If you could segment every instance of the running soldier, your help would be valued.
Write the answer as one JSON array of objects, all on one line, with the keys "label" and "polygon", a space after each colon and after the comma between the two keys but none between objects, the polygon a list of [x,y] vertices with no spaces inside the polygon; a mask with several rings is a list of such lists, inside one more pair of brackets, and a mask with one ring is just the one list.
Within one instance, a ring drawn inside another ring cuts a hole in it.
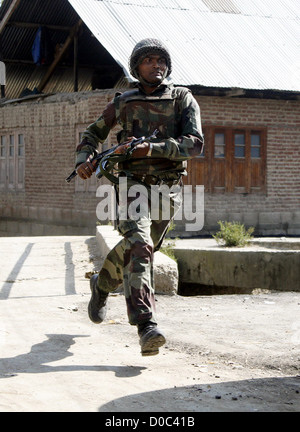
[{"label": "running soldier", "polygon": [[[145,185],[145,196],[141,199],[148,209],[141,218],[122,218],[118,223],[118,230],[124,238],[110,252],[105,260],[101,271],[90,278],[91,298],[88,308],[89,316],[94,323],[101,323],[105,318],[109,293],[115,290],[123,283],[129,323],[137,326],[142,356],[158,355],[159,349],[166,341],[162,332],[158,329],[155,311],[155,292],[153,278],[153,254],[160,248],[169,226],[181,202],[181,178],[186,172],[186,161],[201,154],[204,143],[201,126],[200,109],[190,90],[184,87],[175,87],[168,78],[172,70],[172,61],[168,50],[158,39],[144,39],[135,45],[129,60],[130,72],[138,80],[137,87],[116,96],[107,106],[97,121],[90,125],[84,133],[82,141],[77,148],[77,159],[76,164],[78,175],[83,179],[89,178],[96,169],[87,159],[106,138],[113,127],[120,123],[122,129],[118,136],[118,141],[123,144],[118,147],[118,152],[123,155],[128,149],[129,143],[133,137],[151,136],[154,130],[158,130],[157,136],[137,145],[130,158],[118,165],[119,177],[126,177],[128,189],[134,185]],[[159,218],[152,221],[149,205],[151,185],[178,185],[169,195],[170,219]],[[131,204],[130,198],[126,197],[127,207]],[[123,202],[119,202],[120,209]]]}]

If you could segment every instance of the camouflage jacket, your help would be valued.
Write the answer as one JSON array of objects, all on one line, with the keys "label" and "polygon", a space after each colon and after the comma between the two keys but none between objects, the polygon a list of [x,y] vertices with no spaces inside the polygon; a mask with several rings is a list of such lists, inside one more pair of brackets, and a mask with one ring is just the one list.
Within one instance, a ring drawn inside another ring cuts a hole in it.
[{"label": "camouflage jacket", "polygon": [[157,137],[151,140],[152,146],[151,155],[141,159],[131,158],[120,167],[137,174],[154,174],[159,175],[163,173],[176,171],[185,172],[185,161],[201,154],[204,142],[202,132],[200,112],[199,106],[189,89],[182,87],[175,87],[171,84],[163,84],[148,96],[141,87],[136,88],[117,95],[107,106],[97,121],[90,125],[83,134],[83,139],[76,151],[77,155],[76,166],[85,161],[90,154],[98,147],[99,142],[103,143],[114,126],[119,123],[122,128],[118,135],[118,140],[121,144],[130,137],[150,136],[155,129],[159,130]]}]

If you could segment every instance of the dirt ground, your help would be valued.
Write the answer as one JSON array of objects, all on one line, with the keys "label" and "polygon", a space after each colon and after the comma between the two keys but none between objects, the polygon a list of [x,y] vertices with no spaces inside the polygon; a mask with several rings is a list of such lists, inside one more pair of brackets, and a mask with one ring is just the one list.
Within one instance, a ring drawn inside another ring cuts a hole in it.
[{"label": "dirt ground", "polygon": [[94,237],[0,237],[1,268],[0,272],[0,412],[162,412],[166,413],[209,412],[300,412],[300,293],[288,292],[184,297],[158,295],[156,304],[159,326],[166,336],[167,342],[158,356],[141,357],[136,329],[128,324],[123,293],[110,295],[107,320],[98,326],[88,320],[89,283],[85,276],[88,271],[99,270],[101,260]]}]

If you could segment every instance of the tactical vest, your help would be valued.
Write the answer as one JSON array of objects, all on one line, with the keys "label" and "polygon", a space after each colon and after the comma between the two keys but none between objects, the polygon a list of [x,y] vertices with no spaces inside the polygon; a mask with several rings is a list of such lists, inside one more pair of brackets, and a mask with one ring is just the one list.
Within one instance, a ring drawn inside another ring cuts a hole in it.
[{"label": "tactical vest", "polygon": [[[159,130],[157,137],[158,141],[169,138],[177,138],[182,134],[181,125],[181,102],[185,96],[190,90],[184,87],[174,87],[171,85],[165,87],[161,90],[149,95],[142,92],[137,88],[126,92],[115,97],[114,102],[116,110],[116,118],[122,129],[118,136],[118,141],[123,142],[133,136],[138,137],[151,135],[155,129]],[[125,163],[127,169],[130,169],[136,172],[142,172],[156,173],[172,171],[185,172],[186,163],[181,161],[171,161],[168,159],[158,159],[148,158],[141,160],[130,160]]]},{"label": "tactical vest", "polygon": [[138,137],[151,135],[155,129],[159,129],[158,139],[170,138],[171,137],[176,138],[181,135],[181,102],[186,93],[191,91],[184,87],[176,87],[170,86],[165,88],[165,92],[158,92],[148,95],[136,89],[128,91],[118,96],[113,100],[116,108],[116,117],[123,129],[120,136],[120,142],[124,141],[129,137],[133,136]]}]

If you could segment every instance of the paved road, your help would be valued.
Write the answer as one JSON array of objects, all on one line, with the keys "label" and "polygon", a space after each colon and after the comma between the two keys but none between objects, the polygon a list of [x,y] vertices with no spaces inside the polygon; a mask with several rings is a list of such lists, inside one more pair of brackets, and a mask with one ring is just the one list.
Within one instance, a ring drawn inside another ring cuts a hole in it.
[{"label": "paved road", "polygon": [[87,317],[87,306],[89,299],[89,285],[84,273],[99,268],[101,262],[94,237],[1,237],[0,242],[1,269],[0,274],[0,411],[17,412],[22,411],[45,412],[67,411],[104,412],[149,412],[256,411],[300,411],[300,293],[280,293],[249,295],[200,296],[195,297],[157,296],[157,311],[161,328],[166,334],[167,342],[158,356],[141,358],[136,329],[127,323],[124,296],[120,294],[110,295],[107,320],[99,326],[90,322]]}]

